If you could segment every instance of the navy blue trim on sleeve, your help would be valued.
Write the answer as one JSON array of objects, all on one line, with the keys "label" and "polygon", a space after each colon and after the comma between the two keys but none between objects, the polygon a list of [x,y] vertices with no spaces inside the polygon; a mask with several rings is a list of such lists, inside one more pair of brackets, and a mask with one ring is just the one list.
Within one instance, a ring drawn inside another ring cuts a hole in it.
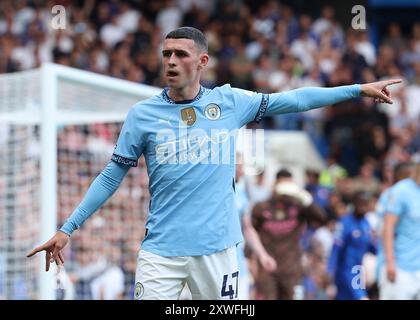
[{"label": "navy blue trim on sleeve", "polygon": [[254,120],[255,122],[259,123],[262,119],[267,109],[269,102],[269,95],[267,94],[263,94],[262,97],[259,109],[258,110],[257,114]]},{"label": "navy blue trim on sleeve", "polygon": [[135,167],[138,165],[138,161],[136,160],[131,159],[118,155],[114,153],[111,158],[111,160],[117,163],[123,164],[131,167]]}]

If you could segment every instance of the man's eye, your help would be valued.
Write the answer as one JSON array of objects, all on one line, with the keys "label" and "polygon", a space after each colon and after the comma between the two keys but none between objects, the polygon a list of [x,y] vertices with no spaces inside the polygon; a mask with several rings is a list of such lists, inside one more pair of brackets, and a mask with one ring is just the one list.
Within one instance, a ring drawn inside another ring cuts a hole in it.
[{"label": "man's eye", "polygon": [[184,57],[188,55],[184,52],[178,52],[175,54],[179,57]]},{"label": "man's eye", "polygon": [[163,56],[166,57],[170,57],[171,56],[171,52],[163,52]]}]

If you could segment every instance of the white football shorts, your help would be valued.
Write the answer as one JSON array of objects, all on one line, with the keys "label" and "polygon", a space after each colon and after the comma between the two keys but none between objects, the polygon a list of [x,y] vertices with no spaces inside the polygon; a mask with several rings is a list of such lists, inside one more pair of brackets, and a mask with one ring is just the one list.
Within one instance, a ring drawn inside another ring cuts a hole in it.
[{"label": "white football shorts", "polygon": [[386,273],[386,268],[382,267],[380,271],[379,286],[380,300],[420,300],[420,271],[414,272],[408,272],[397,268],[396,273],[396,278],[394,282],[390,282],[387,278]]},{"label": "white football shorts", "polygon": [[165,257],[142,250],[139,251],[135,280],[134,300],[178,300],[185,285],[187,282],[193,300],[223,300],[238,299],[239,280],[239,271],[235,245],[222,251],[206,256],[197,256]]}]

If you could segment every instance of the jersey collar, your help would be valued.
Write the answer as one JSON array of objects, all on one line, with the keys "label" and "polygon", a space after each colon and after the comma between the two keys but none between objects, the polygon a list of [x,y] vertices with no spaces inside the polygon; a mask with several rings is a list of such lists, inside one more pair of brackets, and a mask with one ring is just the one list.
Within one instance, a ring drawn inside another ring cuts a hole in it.
[{"label": "jersey collar", "polygon": [[194,99],[190,100],[175,101],[170,98],[168,94],[169,89],[168,87],[164,88],[161,94],[161,97],[167,102],[171,104],[189,104],[194,102],[198,100],[202,97],[205,92],[205,88],[202,86],[201,85],[198,93]]}]

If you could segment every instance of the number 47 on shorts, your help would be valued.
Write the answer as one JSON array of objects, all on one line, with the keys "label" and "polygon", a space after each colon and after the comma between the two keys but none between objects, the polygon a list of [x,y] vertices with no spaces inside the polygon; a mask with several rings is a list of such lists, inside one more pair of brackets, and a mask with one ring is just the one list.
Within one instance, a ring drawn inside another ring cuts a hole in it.
[{"label": "number 47 on shorts", "polygon": [[[222,297],[229,296],[229,299],[234,299],[238,298],[238,284],[239,272],[237,271],[233,273],[232,272],[231,279],[232,277],[231,283],[233,283],[228,285],[228,289],[227,291],[227,286],[229,275],[229,274],[224,275],[223,278],[223,282],[222,286],[221,295]],[[233,285],[234,279],[236,284],[234,289]]]}]

